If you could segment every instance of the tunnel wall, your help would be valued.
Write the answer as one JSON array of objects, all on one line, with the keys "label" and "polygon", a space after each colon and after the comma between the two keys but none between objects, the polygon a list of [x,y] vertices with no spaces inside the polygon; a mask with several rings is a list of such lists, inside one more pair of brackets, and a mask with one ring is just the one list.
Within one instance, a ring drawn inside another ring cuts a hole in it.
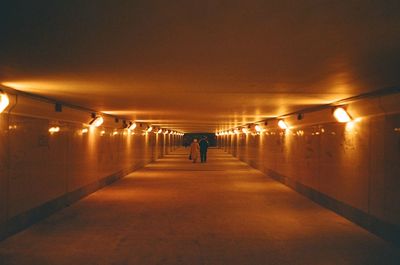
[{"label": "tunnel wall", "polygon": [[218,136],[218,146],[236,157],[324,206],[333,210],[369,230],[389,240],[400,244],[400,110],[400,94],[389,95],[371,98],[348,103],[347,110],[357,121],[347,124],[339,123],[334,120],[331,108],[304,114],[303,120],[298,120],[295,114],[284,119],[291,126],[290,130],[285,131],[278,129],[277,121],[268,122],[265,132],[258,134],[246,134]]},{"label": "tunnel wall", "polygon": [[[144,135],[143,128],[137,128],[133,134],[122,128],[122,121],[115,122],[115,118],[105,116],[104,126],[97,128],[89,129],[87,133],[82,133],[82,128],[88,128],[87,123],[91,120],[90,113],[72,108],[64,107],[62,112],[55,112],[54,104],[20,96],[11,96],[11,106],[9,111],[0,115],[0,240],[24,228],[59,209],[68,205],[81,198],[172,151],[181,144],[181,137],[176,135],[169,135],[150,133]],[[49,128],[54,126],[60,127],[60,132],[53,134],[49,133]]]}]

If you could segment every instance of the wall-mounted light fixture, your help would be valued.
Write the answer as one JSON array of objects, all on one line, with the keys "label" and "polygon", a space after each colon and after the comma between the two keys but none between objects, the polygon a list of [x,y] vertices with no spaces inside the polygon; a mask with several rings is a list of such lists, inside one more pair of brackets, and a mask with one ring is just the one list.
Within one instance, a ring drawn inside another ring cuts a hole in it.
[{"label": "wall-mounted light fixture", "polygon": [[243,133],[246,134],[249,132],[249,131],[247,127],[243,127],[242,130]]},{"label": "wall-mounted light fixture", "polygon": [[285,130],[289,128],[287,124],[286,124],[284,120],[280,120],[278,121],[278,125],[281,129]]},{"label": "wall-mounted light fixture", "polygon": [[164,132],[165,135],[169,133],[168,129],[167,131],[166,129]]},{"label": "wall-mounted light fixture", "polygon": [[134,122],[130,122],[127,128],[129,130],[134,130],[137,126],[138,125]]},{"label": "wall-mounted light fixture", "polygon": [[0,113],[1,113],[8,107],[9,103],[9,99],[8,95],[0,90]]},{"label": "wall-mounted light fixture", "polygon": [[56,103],[55,104],[55,112],[62,112],[62,104],[58,102]]},{"label": "wall-mounted light fixture", "polygon": [[162,129],[161,128],[157,131],[157,135],[158,134],[162,133]]},{"label": "wall-mounted light fixture", "polygon": [[297,120],[302,120],[304,118],[304,114],[303,113],[299,113],[297,116]]},{"label": "wall-mounted light fixture", "polygon": [[50,134],[52,134],[56,133],[60,131],[60,127],[50,127],[48,131],[49,131]]},{"label": "wall-mounted light fixture", "polygon": [[83,128],[81,131],[82,134],[86,134],[88,131],[88,129],[87,128]]},{"label": "wall-mounted light fixture", "polygon": [[93,115],[92,116],[93,119],[90,121],[89,125],[93,126],[94,127],[98,127],[102,125],[104,121],[103,117],[101,116],[96,116],[95,114]]},{"label": "wall-mounted light fixture", "polygon": [[333,114],[336,119],[338,122],[343,123],[352,121],[352,119],[350,115],[348,113],[343,107],[338,107],[334,109]]},{"label": "wall-mounted light fixture", "polygon": [[236,128],[235,127],[234,132],[235,134],[239,134],[240,133],[238,129]]},{"label": "wall-mounted light fixture", "polygon": [[262,131],[262,127],[260,125],[256,124],[254,128],[256,132],[261,132]]},{"label": "wall-mounted light fixture", "polygon": [[148,131],[148,133],[152,131],[153,129],[153,127],[152,126],[148,126],[146,130],[147,133]]}]

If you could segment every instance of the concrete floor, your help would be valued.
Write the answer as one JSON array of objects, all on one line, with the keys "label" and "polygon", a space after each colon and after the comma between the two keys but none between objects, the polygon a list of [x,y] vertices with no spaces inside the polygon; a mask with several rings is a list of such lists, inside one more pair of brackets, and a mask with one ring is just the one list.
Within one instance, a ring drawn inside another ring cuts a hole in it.
[{"label": "concrete floor", "polygon": [[100,265],[105,264],[190,264],[300,264],[309,265],[316,264],[333,265],[356,264],[400,264],[400,250],[332,212],[323,208],[219,150],[214,149],[209,151],[209,164],[192,164],[187,158],[186,151],[182,149],[134,173],[116,183],[99,191],[24,231],[0,243],[0,265],[17,264],[59,265],[70,264]]}]

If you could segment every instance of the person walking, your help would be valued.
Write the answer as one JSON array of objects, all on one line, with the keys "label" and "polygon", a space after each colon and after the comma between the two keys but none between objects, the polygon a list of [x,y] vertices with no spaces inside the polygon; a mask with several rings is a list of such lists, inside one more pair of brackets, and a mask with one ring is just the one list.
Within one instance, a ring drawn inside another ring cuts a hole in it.
[{"label": "person walking", "polygon": [[209,141],[208,143],[207,137],[204,136],[199,142],[200,150],[201,163],[206,163],[207,157],[207,152],[209,145]]},{"label": "person walking", "polygon": [[194,139],[190,147],[190,159],[194,162],[192,163],[196,163],[199,155],[200,147],[198,142],[197,139]]}]

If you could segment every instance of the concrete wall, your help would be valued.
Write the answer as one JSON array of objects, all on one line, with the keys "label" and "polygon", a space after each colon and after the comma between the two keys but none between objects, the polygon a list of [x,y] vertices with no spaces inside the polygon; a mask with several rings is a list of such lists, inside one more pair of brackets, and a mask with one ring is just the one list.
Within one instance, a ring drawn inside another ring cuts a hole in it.
[{"label": "concrete wall", "polygon": [[321,204],[341,214],[375,233],[388,239],[399,243],[400,239],[400,105],[400,94],[392,94],[349,103],[348,111],[357,121],[351,124],[337,123],[332,116],[332,110],[328,109],[305,114],[303,119],[299,121],[295,115],[285,118],[286,122],[291,126],[290,130],[284,131],[278,128],[276,121],[270,123],[265,127],[266,131],[260,134],[246,134],[219,136],[219,146],[248,164],[264,172]]},{"label": "concrete wall", "polygon": [[[20,96],[11,96],[12,102],[8,112],[0,114],[0,239],[18,231],[53,212],[81,198],[119,178],[172,151],[179,145],[181,140],[181,136],[149,133],[143,135],[144,126],[137,128],[134,135],[122,128],[122,121],[116,123],[113,117],[105,117],[104,126],[82,133],[82,128],[88,128],[87,123],[91,120],[90,113],[72,108],[64,107],[62,113],[55,112],[54,104]],[[52,134],[48,131],[51,126],[60,126],[60,132]]]}]

